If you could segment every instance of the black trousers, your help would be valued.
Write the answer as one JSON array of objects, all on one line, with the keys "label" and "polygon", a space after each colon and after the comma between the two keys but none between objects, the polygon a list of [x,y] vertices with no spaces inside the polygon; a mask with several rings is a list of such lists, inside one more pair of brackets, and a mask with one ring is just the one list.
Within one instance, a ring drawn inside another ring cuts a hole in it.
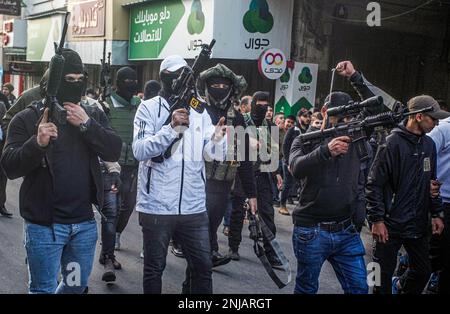
[{"label": "black trousers", "polygon": [[[257,194],[258,214],[274,235],[276,234],[276,229],[274,221],[274,212],[272,195],[271,174],[261,172],[256,174],[255,178],[256,180]],[[242,207],[243,202],[242,198],[233,197],[233,208],[230,221],[229,245],[232,250],[237,251],[242,238],[241,237],[243,222],[243,218],[245,214],[245,211]],[[268,242],[264,240],[264,248],[269,259],[275,256],[275,254],[272,248]]]},{"label": "black trousers", "polygon": [[138,168],[134,166],[122,166],[121,171],[121,177],[122,185],[120,189],[119,200],[118,216],[117,221],[116,232],[122,233],[128,223],[130,217],[134,209],[136,204],[137,190],[137,174]]},{"label": "black trousers", "polygon": [[4,206],[6,202],[6,194],[7,178],[2,168],[0,166],[0,206]]},{"label": "black trousers", "polygon": [[438,290],[438,294],[450,294],[450,226],[450,203],[444,203],[445,226],[442,235],[432,235],[430,242],[430,258],[432,270],[434,272],[440,271]]},{"label": "black trousers", "polygon": [[416,239],[404,239],[390,235],[389,241],[385,244],[374,242],[373,261],[379,263],[381,272],[381,286],[374,286],[374,294],[390,294],[392,290],[392,279],[397,263],[398,252],[403,245],[409,257],[409,269],[404,273],[400,279],[400,284],[402,288],[402,293],[411,294],[421,294],[423,291],[429,279],[431,272],[431,268],[429,258],[429,244],[427,236]]},{"label": "black trousers", "polygon": [[212,251],[219,251],[217,236],[217,232],[220,225],[222,221],[228,206],[229,198],[233,181],[206,180],[206,206],[208,214],[209,220],[210,243]]},{"label": "black trousers", "polygon": [[229,248],[233,251],[237,252],[240,244],[242,240],[242,234],[243,224],[245,216],[245,210],[244,206],[246,198],[242,196],[234,194],[232,197],[232,209],[230,217],[230,222],[228,240]]},{"label": "black trousers", "polygon": [[212,294],[212,265],[209,235],[209,220],[206,212],[189,215],[159,215],[139,213],[139,222],[142,228],[144,244],[144,267],[143,290],[145,294],[161,294],[162,282],[162,275],[166,265],[166,257],[170,239],[173,238],[179,244],[180,244],[187,262],[186,279],[183,285],[183,293],[202,294]]}]

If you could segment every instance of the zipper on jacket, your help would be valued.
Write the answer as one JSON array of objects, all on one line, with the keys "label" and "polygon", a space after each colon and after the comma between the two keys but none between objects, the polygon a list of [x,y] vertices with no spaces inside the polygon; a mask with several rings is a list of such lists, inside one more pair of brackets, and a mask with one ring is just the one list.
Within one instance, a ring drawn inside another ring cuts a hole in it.
[{"label": "zipper on jacket", "polygon": [[146,189],[148,195],[150,191],[150,187],[151,173],[151,167],[148,168],[147,176],[147,180]]},{"label": "zipper on jacket", "polygon": [[182,163],[181,180],[180,190],[179,205],[179,215],[181,215],[181,206],[183,190],[184,174],[184,135],[181,143],[182,147]]}]

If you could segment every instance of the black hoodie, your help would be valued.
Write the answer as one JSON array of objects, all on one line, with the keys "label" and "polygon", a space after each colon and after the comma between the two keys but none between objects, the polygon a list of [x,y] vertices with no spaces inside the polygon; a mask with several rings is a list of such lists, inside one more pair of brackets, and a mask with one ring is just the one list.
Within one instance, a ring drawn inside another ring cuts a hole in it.
[{"label": "black hoodie", "polygon": [[432,212],[432,216],[437,216],[442,210],[441,198],[430,198],[430,180],[436,179],[436,149],[433,140],[426,135],[418,136],[408,131],[405,126],[406,120],[397,126],[386,139],[386,144],[379,147],[369,174],[366,190],[367,212],[369,221],[373,223],[379,221],[384,221],[390,234],[404,238],[417,238],[427,234],[428,222],[428,213]]}]

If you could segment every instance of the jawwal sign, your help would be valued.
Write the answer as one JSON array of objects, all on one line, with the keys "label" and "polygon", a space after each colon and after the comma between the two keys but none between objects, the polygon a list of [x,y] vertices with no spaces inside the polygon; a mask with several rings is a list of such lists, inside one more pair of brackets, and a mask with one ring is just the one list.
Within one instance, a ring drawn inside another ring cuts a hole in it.
[{"label": "jawwal sign", "polygon": [[318,64],[300,63],[296,61],[293,69],[286,68],[284,73],[276,83],[275,94],[275,112],[282,112],[286,115],[296,115],[301,108],[305,108],[309,109],[314,107],[316,94],[318,70]]},{"label": "jawwal sign", "polygon": [[277,48],[284,52],[286,56],[290,55],[291,26],[292,20],[293,0],[215,0],[167,0],[165,1],[154,1],[132,7],[130,13],[130,35],[129,60],[143,60],[162,59],[171,54],[178,54],[185,58],[193,58],[198,54],[202,44],[208,44],[213,38],[217,40],[213,50],[212,57],[219,58],[257,60],[263,51],[272,48]]}]

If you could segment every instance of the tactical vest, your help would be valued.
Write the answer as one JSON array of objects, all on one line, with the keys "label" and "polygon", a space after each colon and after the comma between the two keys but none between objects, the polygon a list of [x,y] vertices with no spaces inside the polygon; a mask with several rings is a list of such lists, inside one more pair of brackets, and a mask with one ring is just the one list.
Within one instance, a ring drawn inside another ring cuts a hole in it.
[{"label": "tactical vest", "polygon": [[[267,149],[267,154],[271,154],[272,149],[278,150],[278,143],[272,140],[271,135],[270,127],[265,118],[262,124],[262,128],[257,127],[253,121],[250,113],[243,114],[246,126],[248,127],[252,127],[256,128],[256,134],[250,134],[256,139],[260,140],[265,140],[266,145]],[[260,149],[258,149],[257,161],[253,161],[253,166],[255,171],[261,171],[261,165],[270,164],[270,161],[263,162],[260,157],[261,153]]]},{"label": "tactical vest", "polygon": [[139,164],[134,157],[132,149],[134,123],[134,119],[140,100],[136,99],[138,97],[133,97],[130,104],[116,94],[114,92],[111,96],[118,102],[125,107],[114,107],[112,99],[108,98],[107,102],[109,106],[108,111],[108,116],[111,127],[115,130],[122,140],[122,146],[120,158],[118,162],[122,166],[135,166]]},{"label": "tactical vest", "polygon": [[[236,141],[237,137],[236,136],[233,142],[235,146],[234,155],[234,160],[220,161],[205,161],[205,167],[206,177],[208,180],[229,181],[234,181],[238,168],[240,164],[236,159],[236,153],[238,145]],[[236,116],[236,113],[232,105],[227,112],[227,126],[233,126],[234,120]]]}]

